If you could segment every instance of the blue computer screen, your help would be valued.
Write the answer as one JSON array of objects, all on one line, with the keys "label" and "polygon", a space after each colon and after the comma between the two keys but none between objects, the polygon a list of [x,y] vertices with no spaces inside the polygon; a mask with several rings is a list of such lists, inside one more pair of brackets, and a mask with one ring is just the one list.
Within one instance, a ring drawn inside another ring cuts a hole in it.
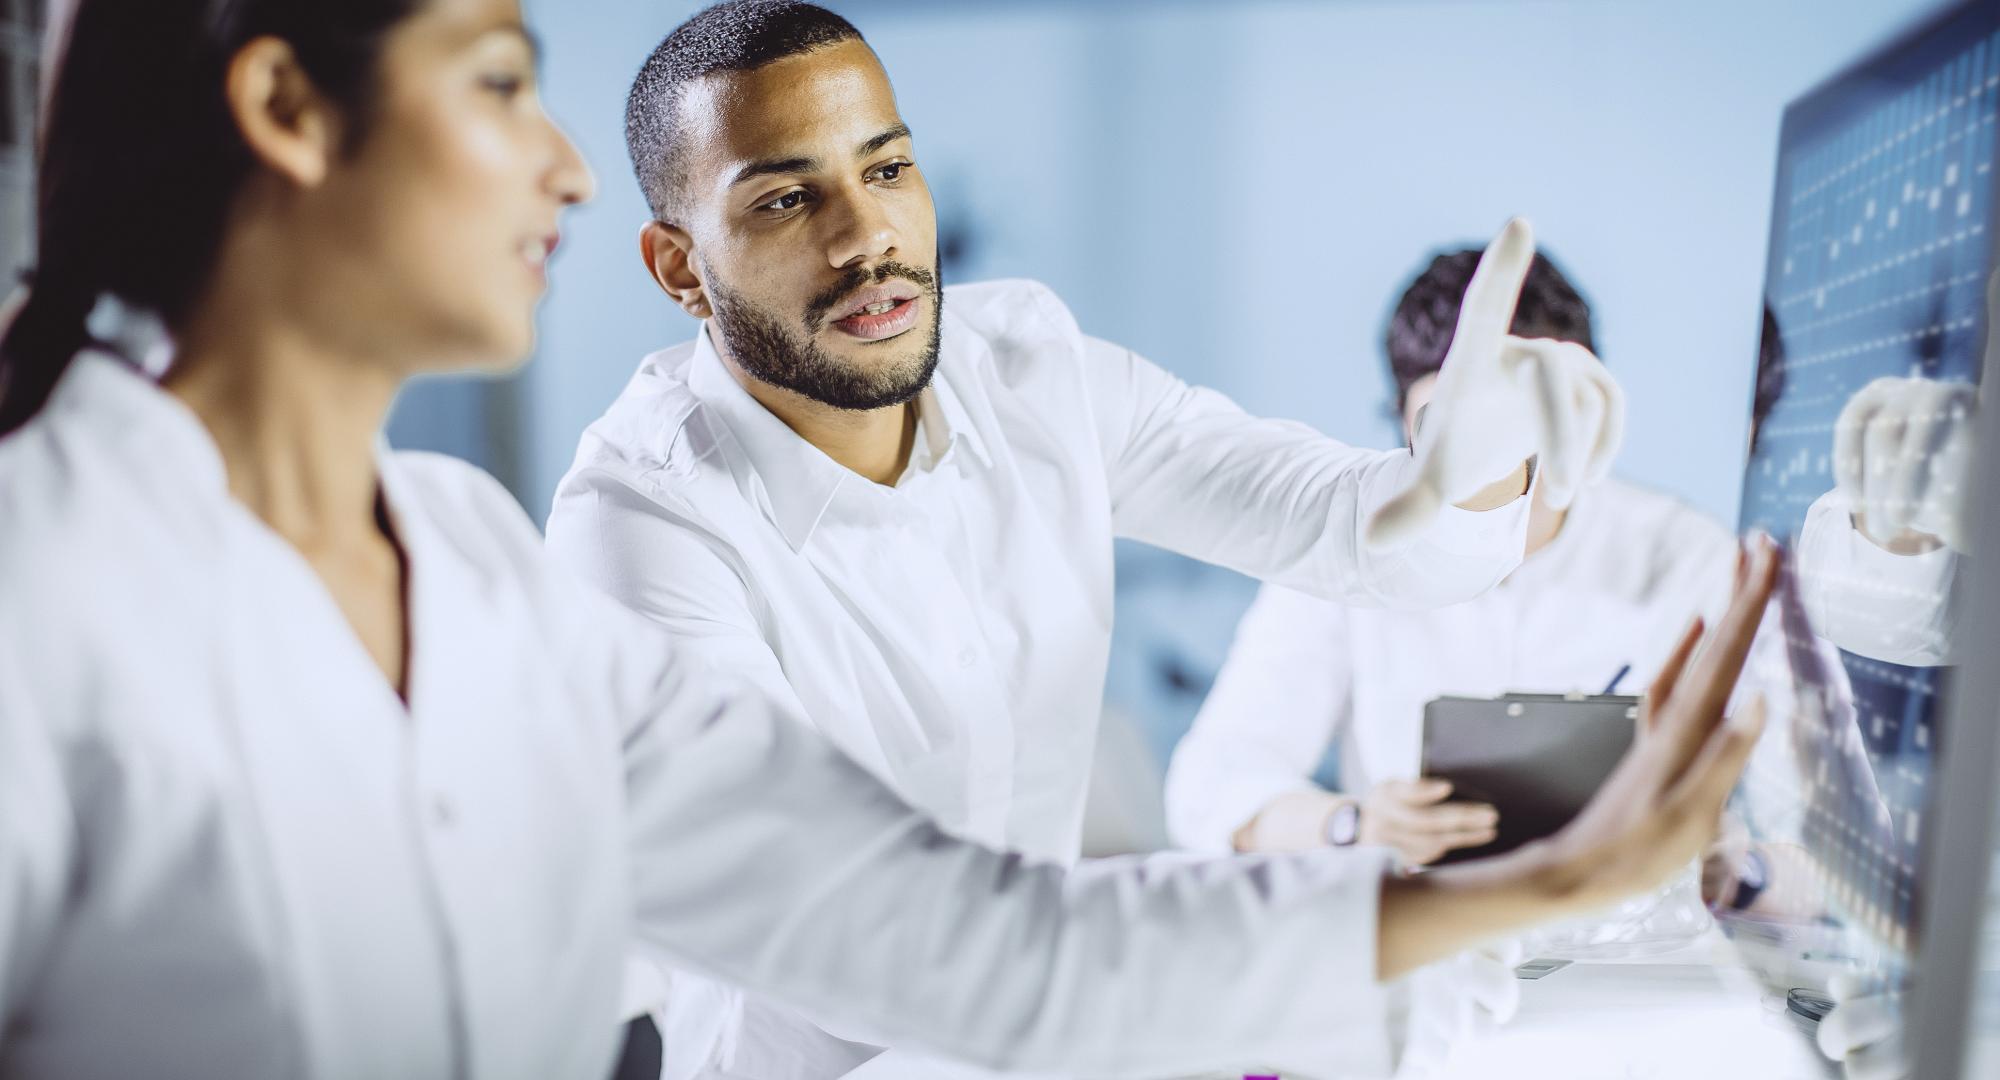
[{"label": "blue computer screen", "polygon": [[1890,991],[1904,984],[1920,927],[1925,833],[1959,618],[1953,594],[1969,551],[1964,498],[1970,485],[1971,433],[1989,335],[1989,284],[1993,274],[1996,118],[2000,105],[2000,4],[1967,5],[1801,99],[1787,113],[1782,130],[1766,282],[1765,315],[1740,524],[1786,542],[1791,564],[1772,630],[1781,634],[1790,684],[1770,721],[1789,758],[1791,776],[1754,775],[1745,783],[1790,784],[1800,812],[1781,826],[1757,831],[1783,902],[1738,922],[1782,945],[1773,978],[1812,987],[1838,967]]}]

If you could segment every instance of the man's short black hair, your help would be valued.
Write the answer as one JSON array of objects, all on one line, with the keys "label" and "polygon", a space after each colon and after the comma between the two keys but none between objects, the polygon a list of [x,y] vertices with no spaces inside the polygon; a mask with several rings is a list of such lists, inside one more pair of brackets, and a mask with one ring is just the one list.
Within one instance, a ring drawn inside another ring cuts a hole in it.
[{"label": "man's short black hair", "polygon": [[[1389,321],[1384,341],[1396,390],[1396,406],[1402,411],[1411,385],[1441,369],[1455,332],[1462,302],[1481,255],[1481,249],[1469,248],[1437,255],[1404,293]],[[1517,336],[1555,339],[1576,343],[1595,351],[1589,305],[1551,260],[1538,252],[1524,283],[1510,332]]]},{"label": "man's short black hair", "polygon": [[863,40],[858,30],[842,17],[817,5],[789,0],[729,0],[701,10],[670,33],[651,54],[639,72],[627,97],[625,129],[628,150],[641,188],[655,217],[672,223],[682,212],[681,189],[686,180],[678,108],[689,83],[715,73],[749,71],[770,63],[849,40]]}]

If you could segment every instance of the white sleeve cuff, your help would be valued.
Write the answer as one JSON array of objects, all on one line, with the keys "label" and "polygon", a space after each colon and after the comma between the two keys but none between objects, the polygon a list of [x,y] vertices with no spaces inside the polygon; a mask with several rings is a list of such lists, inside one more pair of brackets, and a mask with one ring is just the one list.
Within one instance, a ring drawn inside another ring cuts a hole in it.
[{"label": "white sleeve cuff", "polygon": [[1208,790],[1197,798],[1200,805],[1175,816],[1179,820],[1172,821],[1174,841],[1182,847],[1211,853],[1228,853],[1234,851],[1234,833],[1249,823],[1278,798],[1291,794],[1318,793],[1323,790],[1303,776],[1280,774],[1241,774],[1205,778]]}]

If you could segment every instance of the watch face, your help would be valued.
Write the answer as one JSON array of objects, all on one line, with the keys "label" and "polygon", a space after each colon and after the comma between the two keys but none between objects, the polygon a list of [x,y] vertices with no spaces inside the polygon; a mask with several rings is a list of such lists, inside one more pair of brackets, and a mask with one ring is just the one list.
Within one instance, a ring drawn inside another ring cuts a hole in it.
[{"label": "watch face", "polygon": [[1328,820],[1326,831],[1328,841],[1335,846],[1349,846],[1355,843],[1358,833],[1359,805],[1349,802],[1336,809]]}]

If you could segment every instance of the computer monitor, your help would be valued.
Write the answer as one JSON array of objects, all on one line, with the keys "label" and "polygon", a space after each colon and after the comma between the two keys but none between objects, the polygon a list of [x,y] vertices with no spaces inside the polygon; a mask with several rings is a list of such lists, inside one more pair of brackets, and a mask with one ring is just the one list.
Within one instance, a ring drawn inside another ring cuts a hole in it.
[{"label": "computer monitor", "polygon": [[1751,824],[1777,872],[1789,874],[1786,912],[1725,919],[1723,924],[1776,987],[1824,993],[1837,975],[1845,997],[1865,996],[1897,1017],[1911,1064],[1925,1076],[1960,1076],[1970,1029],[2000,765],[1995,702],[2000,700],[2000,583],[1971,558],[2000,500],[1976,498],[2000,479],[2000,441],[1979,432],[1995,419],[1977,397],[1997,327],[1987,291],[1996,269],[1996,116],[2000,116],[2000,0],[1959,4],[1791,104],[1783,117],[1765,289],[1765,314],[1740,525],[1769,532],[1790,548],[1790,569],[1778,606],[1791,694],[1770,717],[1800,810],[1780,828]]}]

